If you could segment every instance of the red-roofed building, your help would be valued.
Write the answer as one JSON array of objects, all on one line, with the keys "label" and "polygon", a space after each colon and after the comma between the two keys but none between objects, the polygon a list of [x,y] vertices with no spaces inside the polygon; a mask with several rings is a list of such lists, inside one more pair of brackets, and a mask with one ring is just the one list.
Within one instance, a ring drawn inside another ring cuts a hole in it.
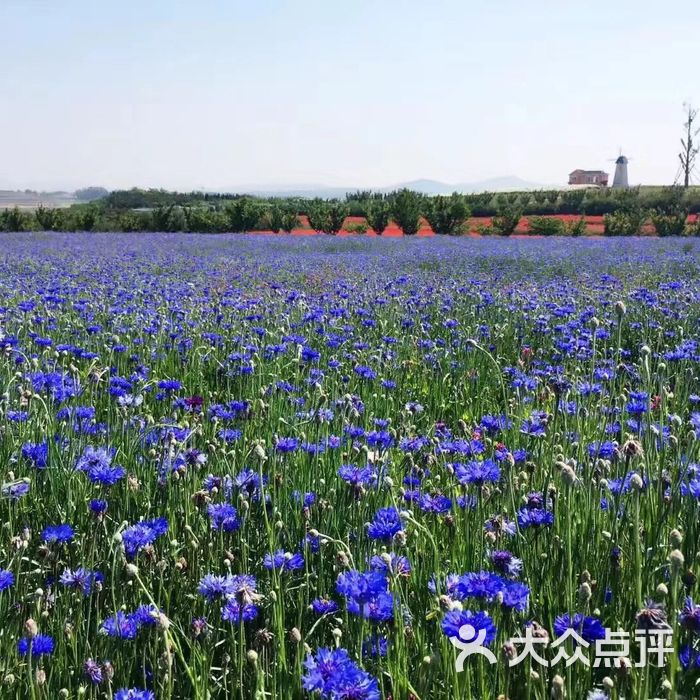
[{"label": "red-roofed building", "polygon": [[568,184],[573,185],[588,185],[604,187],[608,186],[608,180],[609,176],[606,172],[598,170],[588,170],[576,169],[569,174],[569,179]]}]

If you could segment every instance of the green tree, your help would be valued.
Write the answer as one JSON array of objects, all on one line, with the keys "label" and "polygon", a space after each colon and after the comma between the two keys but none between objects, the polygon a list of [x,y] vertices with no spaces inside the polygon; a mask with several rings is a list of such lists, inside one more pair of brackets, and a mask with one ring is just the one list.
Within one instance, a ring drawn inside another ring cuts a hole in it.
[{"label": "green tree", "polygon": [[386,200],[384,198],[371,200],[368,204],[366,218],[369,225],[377,235],[382,235],[389,223],[390,215],[390,208]]},{"label": "green tree", "polygon": [[346,204],[339,202],[331,202],[328,209],[328,217],[329,225],[327,233],[334,235],[341,231],[345,220],[348,215],[348,208]]},{"label": "green tree", "polygon": [[344,221],[348,214],[348,206],[344,203],[333,201],[330,202],[318,199],[312,201],[308,208],[308,216],[310,225],[316,232],[334,235],[341,231]]},{"label": "green tree", "polygon": [[393,219],[402,230],[405,235],[414,235],[418,232],[420,224],[420,217],[422,206],[422,197],[417,193],[405,188],[391,195],[391,214]]},{"label": "green tree", "polygon": [[290,209],[284,211],[281,217],[280,222],[280,230],[286,233],[290,233],[298,226],[299,222],[299,218],[296,212]]},{"label": "green tree", "polygon": [[463,196],[455,192],[450,196],[425,197],[423,214],[436,234],[447,235],[458,235],[463,233],[465,222],[470,213]]},{"label": "green tree", "polygon": [[651,210],[650,217],[659,237],[680,236],[685,233],[689,211],[683,200],[683,188],[676,186],[672,186],[662,190],[657,206]]},{"label": "green tree", "polygon": [[556,217],[546,216],[534,216],[528,218],[528,233],[532,235],[547,236],[556,236],[565,235],[567,232],[565,223],[560,219]]},{"label": "green tree", "polygon": [[643,225],[646,219],[646,215],[641,209],[627,210],[620,209],[604,215],[604,235],[616,237],[619,236],[636,236],[640,234]]},{"label": "green tree", "polygon": [[329,224],[328,203],[319,199],[315,199],[310,202],[307,211],[307,215],[311,228],[318,233],[324,233],[328,230]]},{"label": "green tree", "polygon": [[278,203],[274,203],[267,209],[265,219],[266,223],[266,227],[274,233],[282,231],[284,212],[283,208]]},{"label": "green tree", "polygon": [[84,202],[89,202],[105,198],[109,195],[109,191],[102,187],[94,187],[94,186],[76,190],[74,193],[75,198],[79,201]]},{"label": "green tree", "polygon": [[226,206],[225,212],[228,219],[228,227],[231,232],[244,232],[256,230],[260,227],[261,223],[262,209],[259,203],[253,200],[249,197],[241,197]]},{"label": "green tree", "polygon": [[500,208],[498,214],[492,218],[492,223],[495,233],[502,236],[509,236],[514,233],[519,223],[522,216],[522,210],[512,205],[507,205]]},{"label": "green tree", "polygon": [[149,230],[156,232],[167,232],[172,231],[174,204],[172,204],[165,206],[158,206],[150,212]]},{"label": "green tree", "polygon": [[53,231],[60,230],[62,218],[61,213],[57,208],[47,208],[41,205],[35,210],[34,215],[40,230],[45,231]]},{"label": "green tree", "polygon": [[74,223],[74,229],[80,231],[93,231],[96,227],[99,217],[99,210],[97,206],[91,205],[85,205],[76,207],[74,212],[72,212],[72,219]]},{"label": "green tree", "polygon": [[16,206],[13,208],[0,211],[0,230],[11,232],[19,232],[28,228],[30,216],[22,211]]}]

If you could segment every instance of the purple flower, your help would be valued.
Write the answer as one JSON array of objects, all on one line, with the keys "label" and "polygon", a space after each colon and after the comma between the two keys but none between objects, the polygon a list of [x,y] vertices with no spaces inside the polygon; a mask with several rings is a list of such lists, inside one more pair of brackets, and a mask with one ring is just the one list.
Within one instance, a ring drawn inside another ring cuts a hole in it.
[{"label": "purple flower", "polygon": [[14,574],[8,570],[0,569],[0,592],[8,589],[14,585],[15,579]]},{"label": "purple flower", "polygon": [[225,503],[221,504],[210,504],[207,509],[211,522],[211,528],[217,530],[221,530],[225,532],[231,532],[240,529],[240,521],[238,520],[236,508],[229,504]]},{"label": "purple flower", "polygon": [[507,551],[501,550],[499,551],[495,551],[490,554],[490,559],[494,567],[503,574],[514,577],[518,576],[522,572],[523,566],[523,561]]},{"label": "purple flower", "polygon": [[585,616],[580,613],[574,614],[573,618],[567,613],[555,618],[553,626],[554,631],[557,637],[565,633],[567,629],[572,628],[587,642],[592,643],[597,639],[601,639],[605,638],[605,629],[602,624],[597,618]]},{"label": "purple flower", "polygon": [[295,451],[298,447],[299,442],[297,438],[291,437],[284,438],[279,438],[276,444],[275,448],[278,452],[283,453],[287,453]]},{"label": "purple flower", "polygon": [[521,612],[526,611],[528,606],[530,590],[527,585],[519,582],[507,583],[502,593],[502,603],[503,607]]},{"label": "purple flower", "polygon": [[74,536],[74,529],[68,524],[59,524],[45,527],[41,534],[42,541],[48,544],[60,544],[67,543],[73,540]]},{"label": "purple flower", "polygon": [[17,647],[20,655],[25,657],[31,649],[31,656],[35,658],[45,655],[51,655],[54,650],[54,639],[48,635],[39,634],[31,638],[23,638],[19,640]]},{"label": "purple flower", "polygon": [[472,484],[480,486],[488,482],[497,482],[500,478],[501,474],[499,466],[493,460],[487,459],[482,462],[476,461],[471,461],[465,464],[455,463],[453,466],[456,476],[461,485],[465,485]]},{"label": "purple flower", "polygon": [[679,615],[679,622],[683,628],[697,634],[700,632],[700,606],[694,604],[692,597],[687,597],[684,602],[684,606]]},{"label": "purple flower", "polygon": [[482,571],[475,573],[471,572],[467,573],[460,577],[459,582],[456,588],[456,593],[460,600],[470,597],[481,598],[491,602],[498,594],[502,592],[505,586],[505,582],[501,576],[487,571]]},{"label": "purple flower", "polygon": [[97,685],[101,683],[103,679],[103,671],[101,665],[97,662],[90,658],[84,662],[83,670],[85,677],[89,679],[93,684]]},{"label": "purple flower", "polygon": [[114,696],[114,700],[156,700],[153,691],[134,688],[127,689],[127,687],[117,690]]},{"label": "purple flower", "polygon": [[100,627],[100,632],[105,635],[114,638],[118,638],[130,640],[135,638],[138,632],[138,625],[133,616],[125,614],[123,611],[118,611],[115,615],[105,620]]},{"label": "purple flower", "polygon": [[167,532],[168,526],[168,521],[164,518],[157,518],[150,521],[143,521],[126,528],[122,534],[122,538],[125,550],[128,557],[133,557],[143,548],[153,543],[155,539]]},{"label": "purple flower", "polygon": [[401,520],[398,512],[395,507],[389,507],[377,511],[372,522],[368,527],[368,534],[370,538],[388,540],[393,538],[402,528]]},{"label": "purple flower", "polygon": [[[458,611],[457,610],[446,613],[441,625],[444,634],[449,638],[455,637],[464,642],[473,642],[483,638],[481,642],[481,646],[489,646],[494,641],[496,634],[496,628],[492,620],[488,614],[482,611],[474,612],[467,610]],[[461,636],[465,633],[471,636]]]},{"label": "purple flower", "polygon": [[60,581],[62,585],[79,590],[86,596],[90,594],[92,586],[94,582],[103,580],[102,575],[98,572],[93,572],[80,567],[74,570],[66,568],[60,576]]},{"label": "purple flower", "polygon": [[297,553],[293,554],[280,549],[272,554],[269,553],[265,555],[263,562],[264,567],[269,570],[276,569],[282,571],[293,571],[304,567],[304,559],[302,553]]},{"label": "purple flower", "polygon": [[345,649],[325,649],[317,649],[316,655],[308,655],[304,663],[305,671],[301,684],[308,693],[318,693],[323,700],[380,700],[381,697],[377,680],[361,669],[352,661]]},{"label": "purple flower", "polygon": [[321,615],[336,612],[339,608],[338,604],[334,601],[330,599],[324,598],[318,598],[313,600],[311,604],[313,610],[316,614]]},{"label": "purple flower", "polygon": [[368,466],[360,467],[349,464],[343,464],[338,470],[338,475],[346,482],[354,487],[370,485],[376,481],[377,476],[372,467]]},{"label": "purple flower", "polygon": [[551,526],[554,521],[554,517],[553,513],[547,510],[538,508],[529,508],[525,507],[518,510],[517,517],[519,526],[524,529],[531,527],[544,526]]},{"label": "purple flower", "polygon": [[244,604],[240,603],[234,598],[228,598],[222,609],[221,614],[222,620],[234,623],[247,622],[255,619],[258,613],[258,608],[252,604]]},{"label": "purple flower", "polygon": [[48,443],[44,442],[36,444],[27,442],[21,448],[21,456],[26,459],[36,468],[42,470],[46,468],[48,463]]}]

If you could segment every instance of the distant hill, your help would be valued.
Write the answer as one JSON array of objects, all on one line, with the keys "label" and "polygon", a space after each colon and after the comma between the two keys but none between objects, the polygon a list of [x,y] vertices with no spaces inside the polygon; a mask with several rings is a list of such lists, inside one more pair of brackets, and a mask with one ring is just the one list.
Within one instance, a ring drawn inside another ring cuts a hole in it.
[{"label": "distant hill", "polygon": [[47,192],[39,192],[31,190],[0,190],[0,209],[11,208],[16,206],[22,208],[35,208],[41,205],[48,207],[60,207],[69,206],[77,201],[73,193],[63,191]]},{"label": "distant hill", "polygon": [[506,191],[519,191],[537,189],[543,189],[544,185],[527,181],[516,176],[501,176],[474,182],[452,184],[430,179],[420,179],[396,184],[391,186],[376,188],[348,187],[329,187],[321,185],[282,185],[271,187],[242,186],[233,188],[229,191],[263,197],[340,198],[344,198],[346,194],[362,190],[372,189],[374,191],[387,193],[402,188],[407,188],[427,195],[450,194],[456,191],[464,194],[487,191],[493,192]]}]

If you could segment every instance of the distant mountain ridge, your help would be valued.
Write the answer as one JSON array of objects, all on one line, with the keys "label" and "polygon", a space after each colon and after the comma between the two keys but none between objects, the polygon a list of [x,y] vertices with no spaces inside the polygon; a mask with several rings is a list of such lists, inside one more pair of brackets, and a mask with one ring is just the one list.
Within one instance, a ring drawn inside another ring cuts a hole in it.
[{"label": "distant mountain ridge", "polygon": [[228,191],[263,197],[342,198],[347,194],[361,190],[367,190],[386,193],[403,188],[407,188],[428,195],[450,194],[456,192],[467,194],[487,191],[491,192],[542,189],[544,185],[524,180],[516,176],[501,176],[474,182],[452,184],[430,179],[419,179],[385,187],[374,188],[362,187],[329,187],[321,185],[286,186],[282,185],[272,187],[240,186],[232,188]]}]

